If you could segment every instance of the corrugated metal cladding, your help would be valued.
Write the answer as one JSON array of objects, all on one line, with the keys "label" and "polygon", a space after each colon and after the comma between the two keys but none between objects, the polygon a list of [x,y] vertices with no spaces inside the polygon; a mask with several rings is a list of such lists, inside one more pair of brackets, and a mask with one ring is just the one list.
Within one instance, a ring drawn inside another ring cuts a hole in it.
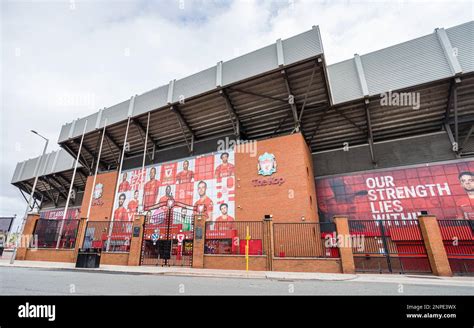
[{"label": "corrugated metal cladding", "polygon": [[407,87],[441,79],[451,76],[451,72],[443,51],[435,34],[432,34],[365,55],[361,56],[361,60],[367,81],[370,95],[376,95],[391,90],[403,89]]},{"label": "corrugated metal cladding", "polygon": [[[268,46],[247,54],[222,63],[222,86],[226,86],[279,68],[276,43]],[[291,64],[317,56],[322,54],[322,46],[318,27],[313,27],[311,30],[282,41],[285,57],[285,65]],[[181,95],[188,99],[217,89],[216,66],[210,68],[174,82],[172,102],[178,102]],[[136,97],[132,117],[167,106],[168,85],[145,93]],[[96,127],[95,122],[96,116],[92,115],[78,120],[72,134],[68,131],[72,128],[70,124],[63,125],[58,142],[61,143],[82,134],[85,119],[94,120],[94,124],[89,121],[86,132],[92,132]],[[128,100],[120,104],[109,108],[102,113],[102,122],[107,118],[107,125],[126,120],[128,111],[124,111],[122,107],[130,101]]]},{"label": "corrugated metal cladding", "polygon": [[[339,63],[328,66],[328,78],[334,103],[343,103],[351,100],[356,99],[363,97],[363,95],[358,76],[355,63],[353,59],[349,59]],[[344,83],[340,83],[337,81],[344,81]]]},{"label": "corrugated metal cladding", "polygon": [[166,105],[167,99],[168,86],[166,85],[152,90],[144,93],[139,96],[135,98],[134,107],[134,115],[139,115],[150,111],[158,107],[162,107]]},{"label": "corrugated metal cladding", "polygon": [[[377,95],[392,90],[398,90],[451,77],[453,75],[436,31],[431,34],[360,56],[370,95]],[[328,66],[328,72],[330,87],[335,104],[363,98],[362,90],[358,90],[355,83],[358,79],[357,71],[349,62],[354,62],[354,58]],[[474,22],[469,22],[461,25],[446,29],[447,34],[453,50],[457,51],[457,58],[464,73],[474,72]]]},{"label": "corrugated metal cladding", "polygon": [[[59,150],[48,153],[43,160],[40,167],[38,169],[39,176],[43,176],[66,171],[73,169],[75,160],[72,156],[63,149],[59,149]],[[32,179],[35,177],[34,172],[37,163],[40,157],[36,157],[17,164],[11,183],[15,183]],[[79,163],[77,167],[82,167]]]},{"label": "corrugated metal cladding", "polygon": [[[107,125],[115,124],[123,120],[123,117],[127,117],[128,112],[129,108],[130,100],[127,100],[111,107],[107,108],[102,111],[100,124],[98,128],[103,127],[107,118]],[[88,125],[88,132],[95,130],[96,121],[91,121]]]},{"label": "corrugated metal cladding", "polygon": [[[360,145],[367,142],[367,121],[360,78],[354,58],[328,66],[327,74],[333,105],[328,104],[327,87],[324,77],[324,61],[318,64],[315,59],[322,56],[323,49],[318,27],[285,40],[276,43],[245,55],[222,63],[222,87],[226,86],[226,92],[248,138],[259,139],[290,132],[294,129],[290,107],[286,101],[288,94],[278,63],[283,65],[298,108],[307,100],[302,122],[302,131],[314,152],[339,148],[346,141],[353,145]],[[446,119],[453,119],[453,111],[446,117],[446,110],[450,81],[454,74],[445,52],[454,50],[463,74],[457,88],[458,102],[458,115],[462,121],[474,115],[474,99],[473,95],[474,73],[474,21],[444,30],[436,30],[431,34],[359,57],[370,97],[369,109],[375,142],[440,131]],[[233,127],[225,101],[216,86],[220,79],[218,71],[220,64],[185,78],[173,82],[172,102],[178,102],[181,95],[185,97],[186,102],[177,106],[191,129],[182,131],[176,116],[171,114],[168,104],[169,85],[162,86],[135,97],[128,141],[132,154],[143,152],[144,131],[139,129],[147,124],[147,113],[152,111],[148,144],[149,151],[155,146],[159,149],[184,145],[183,133],[189,141],[193,133],[197,140],[233,134]],[[78,141],[87,119],[87,133],[102,127],[107,119],[107,136],[101,160],[105,166],[117,164],[130,107],[130,99],[116,105],[62,126],[59,138],[60,143],[77,153],[79,147]],[[419,93],[421,98],[421,108],[381,106],[379,93],[400,89]],[[73,158],[61,149],[57,157],[49,155],[45,170],[46,174],[70,170],[73,166]],[[17,164],[12,182],[24,181],[32,178],[37,158]],[[99,134],[89,133],[84,140],[84,148],[95,151]],[[459,132],[461,142],[468,135],[469,126],[461,126]],[[94,156],[83,152],[89,167]],[[464,150],[472,153],[472,142],[467,142]],[[266,95],[262,98],[242,91],[242,90]],[[312,87],[308,88],[313,69],[315,73]],[[446,49],[446,44],[450,45],[452,49]]]},{"label": "corrugated metal cladding", "polygon": [[455,50],[457,54],[457,57],[464,73],[470,72],[474,72],[474,22],[470,22],[451,28],[447,29],[446,32],[448,36],[452,46]]},{"label": "corrugated metal cladding", "polygon": [[225,85],[237,82],[251,76],[255,76],[274,69],[278,67],[277,56],[277,50],[275,45],[271,45],[264,48],[236,58],[223,63],[223,84]]},{"label": "corrugated metal cladding", "polygon": [[176,81],[174,85],[173,96],[173,102],[179,102],[181,98],[179,97],[189,98],[206,92],[206,91],[214,89],[216,86],[216,67],[212,67],[205,70],[185,78]]},{"label": "corrugated metal cladding", "polygon": [[284,56],[284,61],[285,65],[287,65],[295,63],[312,56],[316,53],[316,54],[323,53],[323,48],[320,36],[318,27],[314,27],[313,29],[298,35],[299,36],[292,37],[282,41],[282,44]]}]

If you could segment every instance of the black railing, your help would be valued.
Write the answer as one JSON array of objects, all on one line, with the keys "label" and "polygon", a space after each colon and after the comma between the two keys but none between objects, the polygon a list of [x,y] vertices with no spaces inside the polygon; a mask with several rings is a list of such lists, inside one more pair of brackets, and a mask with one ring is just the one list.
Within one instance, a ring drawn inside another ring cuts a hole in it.
[{"label": "black railing", "polygon": [[87,224],[84,240],[82,248],[89,248],[100,249],[107,252],[129,252],[132,233],[133,222],[123,221],[89,221]]},{"label": "black railing", "polygon": [[75,247],[76,240],[79,224],[79,220],[75,219],[69,220],[56,220],[38,219],[33,233],[37,238],[37,248],[50,248],[71,249]]},{"label": "black railing", "polygon": [[308,223],[299,222],[295,223],[273,223],[274,253],[275,258],[294,257],[339,258],[339,253],[336,241],[336,229],[335,224],[330,222],[318,223]]}]

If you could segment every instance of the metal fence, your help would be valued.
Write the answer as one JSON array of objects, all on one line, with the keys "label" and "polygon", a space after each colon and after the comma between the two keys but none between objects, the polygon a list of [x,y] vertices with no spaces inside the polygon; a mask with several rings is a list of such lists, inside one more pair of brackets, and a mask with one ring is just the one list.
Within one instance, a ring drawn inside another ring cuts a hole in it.
[{"label": "metal fence", "polygon": [[339,257],[339,253],[335,238],[336,225],[330,222],[324,223],[305,223],[273,223],[274,249],[274,256],[279,258],[288,257],[308,257],[331,258],[335,258]]},{"label": "metal fence", "polygon": [[421,232],[418,220],[349,220],[349,229],[352,239],[360,240],[352,246],[356,270],[362,272],[415,273],[431,273],[431,269]]},{"label": "metal fence", "polygon": [[79,220],[75,219],[69,220],[56,220],[38,219],[33,233],[37,238],[37,244],[38,248],[51,248],[70,249],[75,247],[76,240],[79,224]]},{"label": "metal fence", "polygon": [[474,221],[470,220],[451,219],[449,220],[438,220],[439,225],[444,245],[453,274],[466,275],[474,275]]},{"label": "metal fence", "polygon": [[105,252],[129,252],[132,233],[133,222],[123,221],[89,221],[87,224],[84,241],[82,248],[98,248]]},{"label": "metal fence", "polygon": [[234,221],[232,222],[206,222],[205,245],[205,254],[236,255],[244,255],[247,242],[246,240],[247,230],[248,230],[250,237],[248,244],[249,246],[249,255],[261,255],[265,254],[264,242],[263,223],[262,221]]}]

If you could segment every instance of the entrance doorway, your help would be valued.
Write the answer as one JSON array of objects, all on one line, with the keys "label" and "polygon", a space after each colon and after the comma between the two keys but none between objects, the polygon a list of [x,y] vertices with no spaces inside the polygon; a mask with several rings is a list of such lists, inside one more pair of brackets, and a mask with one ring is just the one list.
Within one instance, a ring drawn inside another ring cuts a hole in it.
[{"label": "entrance doorway", "polygon": [[176,202],[171,198],[167,202],[157,204],[151,207],[145,222],[140,265],[168,266],[181,266],[192,267],[193,244],[194,232],[193,220],[194,214],[193,207],[182,203]]}]

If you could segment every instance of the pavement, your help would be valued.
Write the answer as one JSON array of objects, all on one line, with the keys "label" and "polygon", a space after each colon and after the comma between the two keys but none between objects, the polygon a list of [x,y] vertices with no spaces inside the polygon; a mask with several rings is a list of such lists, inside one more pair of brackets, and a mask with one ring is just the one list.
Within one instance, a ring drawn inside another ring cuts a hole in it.
[{"label": "pavement", "polygon": [[111,273],[115,273],[147,275],[178,276],[220,278],[263,279],[282,281],[304,281],[308,280],[321,281],[340,281],[392,283],[423,285],[456,286],[474,287],[474,277],[459,276],[451,277],[441,277],[429,275],[410,275],[388,274],[348,274],[304,272],[251,271],[210,269],[201,269],[182,267],[133,266],[103,265],[96,269],[84,268],[76,268],[74,263],[53,262],[39,261],[15,261],[13,265],[9,263],[11,254],[7,251],[0,259],[0,267],[36,268],[41,269]]}]

